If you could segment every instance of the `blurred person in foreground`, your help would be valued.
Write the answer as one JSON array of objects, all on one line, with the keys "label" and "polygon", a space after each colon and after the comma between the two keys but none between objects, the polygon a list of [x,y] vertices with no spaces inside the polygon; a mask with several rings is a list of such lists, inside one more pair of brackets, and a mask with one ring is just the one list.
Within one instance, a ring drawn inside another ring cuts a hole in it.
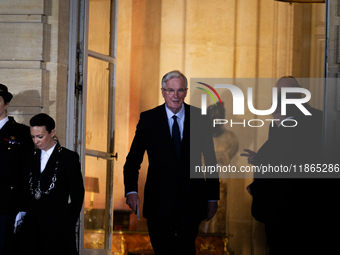
[{"label": "blurred person in foreground", "polygon": [[[317,240],[324,240],[320,231],[324,229],[321,223],[326,219],[322,219],[323,211],[322,201],[324,192],[325,180],[311,179],[305,179],[306,175],[302,175],[298,178],[294,174],[284,175],[277,174],[275,178],[267,178],[260,173],[255,173],[253,182],[246,188],[253,199],[251,211],[254,218],[260,222],[264,223],[270,255],[297,254],[319,254],[325,246]],[[294,77],[289,76],[280,78],[276,85],[278,92],[278,106],[273,115],[276,124],[270,124],[268,139],[256,153],[248,149],[241,156],[248,156],[248,163],[258,166],[300,166],[322,163],[322,112],[311,107],[307,104],[302,105],[313,115],[305,115],[294,105],[287,105],[287,115],[281,115],[281,89],[285,87],[301,88]],[[301,93],[289,93],[286,98],[301,98]],[[296,123],[289,119],[293,119],[298,123]],[[285,121],[284,126],[281,121]]]}]

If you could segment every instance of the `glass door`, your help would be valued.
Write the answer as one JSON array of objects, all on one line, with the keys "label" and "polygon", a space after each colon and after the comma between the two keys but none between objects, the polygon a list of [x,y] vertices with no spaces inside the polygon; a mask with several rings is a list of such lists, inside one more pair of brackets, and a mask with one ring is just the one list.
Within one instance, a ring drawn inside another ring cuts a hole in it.
[{"label": "glass door", "polygon": [[116,44],[116,19],[117,1],[109,0],[80,0],[79,29],[79,41],[78,52],[81,56],[78,61],[79,71],[82,75],[82,97],[81,118],[82,154],[82,162],[85,185],[84,211],[82,217],[82,235],[81,254],[112,254],[113,206],[113,161],[116,156],[114,152],[114,118],[115,86]]}]

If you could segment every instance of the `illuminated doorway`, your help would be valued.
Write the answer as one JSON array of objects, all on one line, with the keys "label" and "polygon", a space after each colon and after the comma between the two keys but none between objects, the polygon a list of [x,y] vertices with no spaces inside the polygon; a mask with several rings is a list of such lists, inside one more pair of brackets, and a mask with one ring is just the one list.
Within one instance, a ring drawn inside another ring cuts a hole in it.
[{"label": "illuminated doorway", "polygon": [[70,57],[69,84],[76,84],[76,96],[73,100],[70,96],[67,103],[76,110],[69,112],[69,124],[73,121],[74,125],[70,125],[69,140],[73,140],[77,151],[81,157],[82,169],[85,185],[84,208],[80,218],[79,239],[78,247],[81,254],[112,254],[113,206],[113,161],[116,156],[114,152],[114,117],[115,95],[116,47],[116,23],[117,1],[111,0],[80,0],[71,2],[70,9]]}]

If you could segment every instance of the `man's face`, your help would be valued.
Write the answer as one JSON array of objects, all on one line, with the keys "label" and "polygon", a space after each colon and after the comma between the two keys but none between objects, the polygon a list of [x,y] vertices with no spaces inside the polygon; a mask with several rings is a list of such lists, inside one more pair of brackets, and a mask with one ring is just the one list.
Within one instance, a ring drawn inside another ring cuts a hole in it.
[{"label": "man's face", "polygon": [[[166,84],[165,91],[163,88],[162,90],[162,94],[165,100],[166,106],[175,114],[180,111],[181,108],[185,98],[187,94],[187,91],[185,87],[185,83],[183,78],[182,77],[180,78],[173,78],[169,80]],[[169,92],[168,94],[169,90],[171,90],[175,92],[171,95]]]},{"label": "man's face", "polygon": [[9,103],[5,104],[5,102],[2,96],[0,96],[0,120],[5,118],[7,115],[6,116],[6,111],[9,105]]}]

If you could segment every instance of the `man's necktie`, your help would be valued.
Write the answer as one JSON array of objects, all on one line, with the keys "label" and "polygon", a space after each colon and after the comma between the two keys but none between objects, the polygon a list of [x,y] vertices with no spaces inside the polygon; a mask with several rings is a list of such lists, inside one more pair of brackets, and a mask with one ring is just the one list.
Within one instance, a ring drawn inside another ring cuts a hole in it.
[{"label": "man's necktie", "polygon": [[171,117],[175,120],[174,121],[172,128],[172,138],[174,142],[177,153],[178,158],[179,158],[180,152],[181,140],[179,128],[177,120],[177,116],[175,115],[174,115]]}]

